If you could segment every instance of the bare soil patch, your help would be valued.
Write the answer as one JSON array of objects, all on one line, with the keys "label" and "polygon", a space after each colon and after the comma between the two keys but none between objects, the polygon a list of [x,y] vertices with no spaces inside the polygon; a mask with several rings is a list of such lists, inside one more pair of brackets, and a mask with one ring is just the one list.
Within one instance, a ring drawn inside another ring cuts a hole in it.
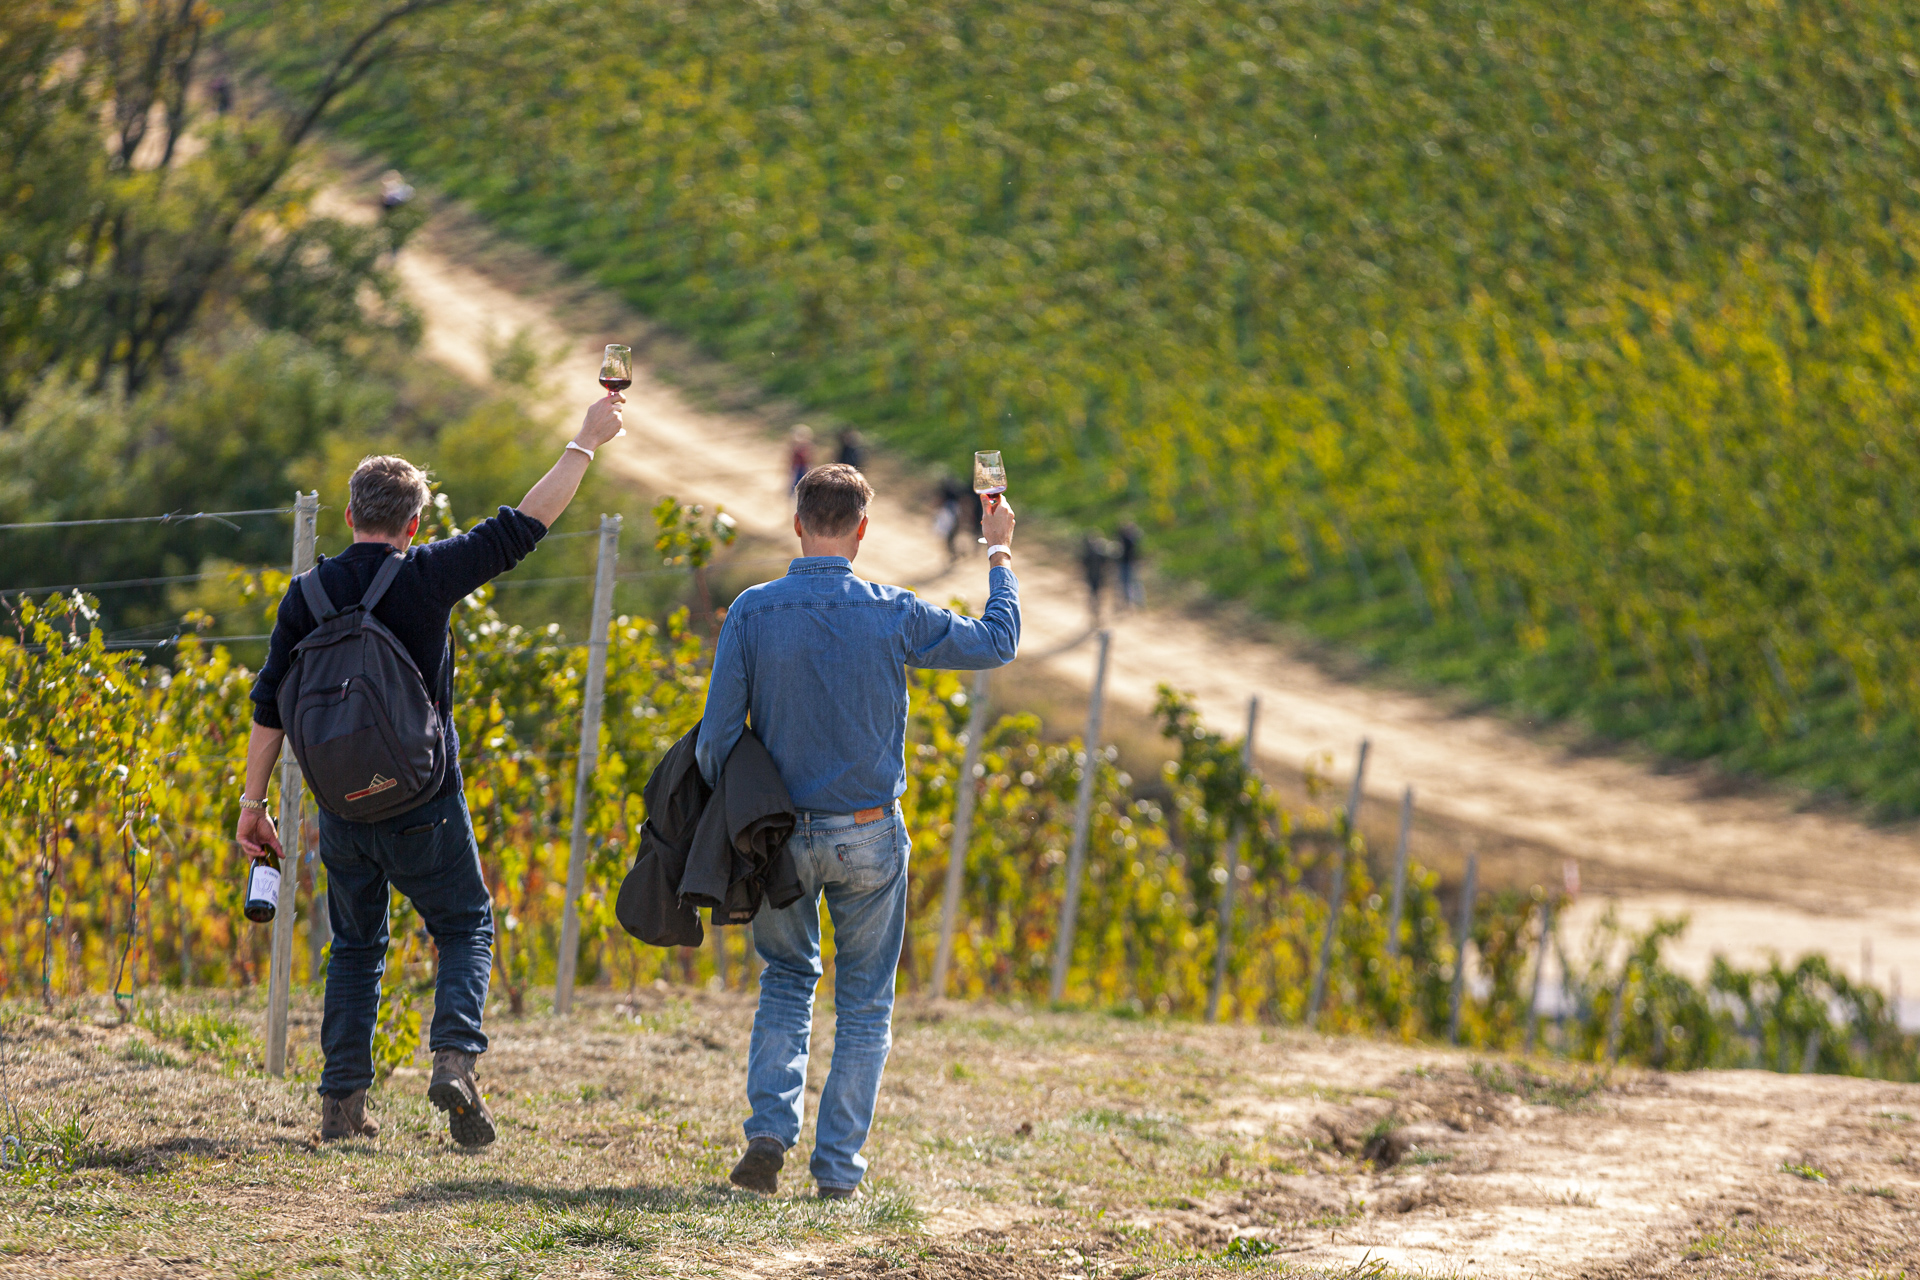
[{"label": "bare soil patch", "polygon": [[[871,1147],[870,1195],[850,1206],[812,1200],[801,1146],[779,1196],[762,1200],[724,1183],[739,1147],[748,999],[652,990],[623,1000],[599,993],[575,1021],[498,1021],[482,1074],[503,1129],[500,1143],[479,1154],[454,1149],[424,1098],[424,1057],[376,1091],[377,1140],[318,1144],[313,1008],[299,1010],[293,1079],[264,1078],[241,1049],[220,1060],[111,1021],[102,1007],[7,1015],[6,1081],[30,1116],[85,1131],[67,1172],[30,1171],[0,1180],[0,1276],[360,1276],[799,1275],[944,1277],[1207,1276],[1259,1271],[1336,1275],[1558,1276],[1895,1274],[1920,1270],[1920,1086],[1759,1073],[1614,1073],[1255,1027],[1214,1028],[951,1004],[906,1006]],[[831,1050],[831,1018],[823,1014],[809,1086],[815,1097]],[[257,1030],[257,1011],[220,996],[204,1007]]]}]

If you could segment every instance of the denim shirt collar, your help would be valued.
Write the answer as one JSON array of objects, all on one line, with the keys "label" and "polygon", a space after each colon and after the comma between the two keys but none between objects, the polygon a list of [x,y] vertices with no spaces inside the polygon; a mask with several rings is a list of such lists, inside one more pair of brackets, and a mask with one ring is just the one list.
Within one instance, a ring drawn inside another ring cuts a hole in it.
[{"label": "denim shirt collar", "polygon": [[851,573],[850,559],[840,556],[801,556],[791,560],[786,575],[813,574]]}]

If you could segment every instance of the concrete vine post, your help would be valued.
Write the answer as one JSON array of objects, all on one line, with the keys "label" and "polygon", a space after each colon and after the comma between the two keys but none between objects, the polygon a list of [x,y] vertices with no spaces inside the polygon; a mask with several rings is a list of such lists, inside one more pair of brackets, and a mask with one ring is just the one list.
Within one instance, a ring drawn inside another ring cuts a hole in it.
[{"label": "concrete vine post", "polygon": [[1539,905],[1539,934],[1536,959],[1528,1011],[1525,1038],[1524,1053],[1529,1056],[1534,1052],[1538,1022],[1538,1008],[1554,925],[1554,915],[1551,899],[1543,899]]},{"label": "concrete vine post", "polygon": [[945,879],[939,938],[934,965],[931,989],[934,998],[944,998],[946,994],[966,860],[976,799],[975,769],[979,758],[981,741],[986,729],[990,690],[990,671],[982,670],[975,674],[971,696],[963,759],[957,784],[952,839]]},{"label": "concrete vine post", "polygon": [[[1206,1007],[1205,1020],[1209,1023],[1216,1023],[1230,954],[1237,882],[1240,862],[1239,852],[1246,833],[1237,827],[1231,835],[1227,855],[1227,878],[1223,888],[1218,917],[1218,937],[1213,978]],[[1242,769],[1250,775],[1252,771],[1259,702],[1258,695],[1249,698],[1247,726],[1242,753]]]},{"label": "concrete vine post", "polygon": [[[285,1076],[288,1024],[300,849],[302,838],[303,779],[290,746],[283,744],[281,759],[280,810],[279,829],[282,834],[284,857],[271,941],[266,1042],[266,1068],[272,1076]],[[304,494],[296,492],[292,566],[294,576],[307,572],[315,564],[318,490]]]},{"label": "concrete vine post", "polygon": [[1082,775],[1079,783],[1072,840],[1067,864],[1066,879],[1050,985],[1050,999],[1057,1003],[1063,999],[1073,944],[1084,860],[1089,834],[1092,796],[1097,772],[1105,679],[1107,674],[1111,635],[1108,630],[1098,632],[1099,647],[1095,677],[1090,695],[1088,721],[1084,742]]},{"label": "concrete vine post", "polygon": [[1407,863],[1414,806],[1414,789],[1409,785],[1403,795],[1399,833],[1396,848],[1386,947],[1389,960],[1397,959],[1400,953],[1399,929],[1403,914]]},{"label": "concrete vine post", "polygon": [[[1625,960],[1618,980],[1613,989],[1608,1018],[1605,1051],[1605,1061],[1609,1067],[1617,1065],[1625,999],[1634,968],[1633,958],[1629,955]],[[1782,1036],[1780,1049],[1781,1059],[1778,1068],[1783,1073],[1788,1070],[1786,1059],[1786,1040]]]},{"label": "concrete vine post", "polygon": [[1456,940],[1456,958],[1450,998],[1449,1027],[1449,1044],[1458,1045],[1464,993],[1467,948],[1471,940],[1477,879],[1477,851],[1469,853],[1465,880],[1463,885]]},{"label": "concrete vine post", "polygon": [[1312,981],[1306,1020],[1308,1027],[1316,1024],[1324,1001],[1343,902],[1346,869],[1352,835],[1357,831],[1357,820],[1364,789],[1364,778],[1370,752],[1370,741],[1364,738],[1359,745],[1358,758],[1337,849],[1328,896],[1328,916],[1319,951]]},{"label": "concrete vine post", "polygon": [[592,778],[597,764],[616,567],[622,516],[603,514],[600,525],[596,575],[573,804],[570,855],[560,947],[558,952],[554,1012],[558,1017],[570,1015],[577,964],[580,927],[578,899],[583,887],[588,857],[586,824]]}]

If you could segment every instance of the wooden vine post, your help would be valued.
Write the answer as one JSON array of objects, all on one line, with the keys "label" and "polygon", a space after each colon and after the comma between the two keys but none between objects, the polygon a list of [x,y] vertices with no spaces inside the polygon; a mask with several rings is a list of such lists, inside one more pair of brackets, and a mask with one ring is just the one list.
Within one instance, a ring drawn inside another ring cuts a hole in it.
[{"label": "wooden vine post", "polygon": [[1089,832],[1092,796],[1097,772],[1105,679],[1107,674],[1111,634],[1103,629],[1098,635],[1099,646],[1096,672],[1090,696],[1087,728],[1083,744],[1083,763],[1077,798],[1073,832],[1066,872],[1066,881],[1050,984],[1050,999],[1057,1004],[1063,999],[1074,939],[1083,867]]},{"label": "wooden vine post", "polygon": [[[302,836],[303,779],[290,745],[282,744],[279,829],[282,833],[284,857],[271,941],[266,1039],[266,1067],[271,1076],[284,1076],[286,1068],[288,1023],[300,848]],[[294,576],[307,572],[315,563],[318,490],[304,494],[296,493],[292,566]]]},{"label": "wooden vine post", "polygon": [[[1237,827],[1231,834],[1227,855],[1227,878],[1224,885],[1218,915],[1218,935],[1213,978],[1206,1007],[1205,1022],[1212,1023],[1217,1021],[1230,954],[1235,910],[1235,899],[1240,862],[1239,852],[1246,833]],[[1251,776],[1259,703],[1257,695],[1249,698],[1247,725],[1242,752],[1242,766],[1245,773]]]},{"label": "wooden vine post", "polygon": [[562,1018],[570,1014],[577,967],[580,925],[578,899],[583,887],[588,858],[586,824],[592,781],[597,762],[621,519],[618,514],[601,516],[588,661],[584,691],[572,817],[571,843],[553,1011]]},{"label": "wooden vine post", "polygon": [[931,990],[935,999],[946,996],[966,858],[969,847],[977,791],[975,772],[986,723],[990,691],[990,671],[982,670],[975,673],[962,764],[958,778],[955,799],[955,812],[949,862],[946,870],[939,939],[934,966]]},{"label": "wooden vine post", "polygon": [[1352,836],[1357,830],[1357,819],[1364,791],[1364,778],[1370,752],[1370,741],[1364,738],[1360,743],[1356,768],[1345,813],[1328,893],[1328,917],[1313,976],[1306,1018],[1307,1026],[1316,1025],[1324,1001],[1344,897],[1345,874]]}]

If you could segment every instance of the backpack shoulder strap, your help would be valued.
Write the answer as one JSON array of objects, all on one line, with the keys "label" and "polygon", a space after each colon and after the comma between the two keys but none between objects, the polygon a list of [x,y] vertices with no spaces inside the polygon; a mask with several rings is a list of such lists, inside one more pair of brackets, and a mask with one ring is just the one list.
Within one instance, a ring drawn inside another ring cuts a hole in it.
[{"label": "backpack shoulder strap", "polygon": [[360,602],[360,607],[370,614],[385,594],[405,562],[404,554],[395,553],[383,563]]},{"label": "backpack shoulder strap", "polygon": [[312,615],[315,627],[330,620],[339,613],[318,580],[318,564],[312,569],[298,576],[304,598]]}]

